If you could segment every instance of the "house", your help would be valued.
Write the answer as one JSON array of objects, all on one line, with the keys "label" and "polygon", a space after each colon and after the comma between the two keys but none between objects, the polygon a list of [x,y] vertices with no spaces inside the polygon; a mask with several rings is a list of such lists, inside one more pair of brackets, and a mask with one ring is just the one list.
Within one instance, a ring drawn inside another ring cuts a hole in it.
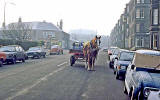
[{"label": "house", "polygon": [[70,35],[62,30],[60,28],[49,22],[44,22],[46,21],[40,22],[22,22],[19,18],[19,21],[15,23],[11,23],[5,27],[5,28],[0,31],[5,34],[5,38],[10,39],[26,40],[33,41],[44,41],[47,43],[45,44],[50,43],[49,45],[52,46],[50,45],[58,44],[62,46],[62,48],[64,48],[68,49],[69,47],[69,45]]}]

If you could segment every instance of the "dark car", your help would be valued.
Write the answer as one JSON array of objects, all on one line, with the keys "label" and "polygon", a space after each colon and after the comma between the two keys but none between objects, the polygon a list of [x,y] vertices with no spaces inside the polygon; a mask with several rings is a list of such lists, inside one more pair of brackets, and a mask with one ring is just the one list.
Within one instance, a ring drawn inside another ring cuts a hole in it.
[{"label": "dark car", "polygon": [[44,48],[40,47],[33,47],[29,48],[29,49],[26,53],[29,59],[30,58],[41,58],[41,57],[45,58],[46,56],[46,50],[45,52]]},{"label": "dark car", "polygon": [[135,99],[142,100],[147,100],[150,91],[155,91],[159,89],[160,89],[160,69],[158,69],[160,62],[160,52],[150,51],[142,51],[144,52],[135,53],[132,63],[128,67],[126,73],[125,81],[124,92],[128,94],[131,99],[131,100]]},{"label": "dark car", "polygon": [[119,77],[123,77],[124,79],[126,71],[126,70],[128,66],[131,62],[134,56],[134,52],[130,51],[123,51],[121,52],[120,52],[118,56],[115,60],[114,67],[114,74],[116,74],[116,79],[119,79]]},{"label": "dark car", "polygon": [[20,61],[25,62],[25,53],[22,47],[17,45],[11,45],[7,46],[3,46],[0,48],[0,52],[4,54],[6,57],[5,61],[4,59],[3,62],[4,63],[7,62],[5,63],[10,63],[14,64],[17,62],[15,61]]}]

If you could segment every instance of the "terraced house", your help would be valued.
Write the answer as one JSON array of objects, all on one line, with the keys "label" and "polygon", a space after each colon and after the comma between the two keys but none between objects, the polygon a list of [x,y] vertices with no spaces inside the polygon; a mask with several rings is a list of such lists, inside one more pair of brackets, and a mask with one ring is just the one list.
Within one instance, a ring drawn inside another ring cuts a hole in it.
[{"label": "terraced house", "polygon": [[145,48],[150,48],[150,36],[149,32],[150,22],[150,0],[131,0],[129,3],[129,30],[130,34],[129,38],[130,42],[129,47],[133,49],[134,51],[134,49]]},{"label": "terraced house", "polygon": [[[121,16],[119,20],[120,20],[120,24],[118,20],[118,22],[120,25],[119,24],[120,28],[115,30],[119,30],[119,32],[112,31],[111,35],[111,41],[115,41],[117,39],[122,41],[117,42],[113,42],[113,45],[121,48],[125,48],[135,50],[141,48],[150,48],[150,36],[149,32],[150,22],[150,0],[130,0],[130,1],[126,6],[124,13]],[[117,44],[121,44],[122,45],[117,45]],[[112,36],[112,35],[116,35],[116,36]],[[114,31],[115,29],[115,28],[113,29]]]},{"label": "terraced house", "polygon": [[150,29],[151,37],[151,48],[156,50],[160,50],[160,0],[151,0],[151,25]]}]

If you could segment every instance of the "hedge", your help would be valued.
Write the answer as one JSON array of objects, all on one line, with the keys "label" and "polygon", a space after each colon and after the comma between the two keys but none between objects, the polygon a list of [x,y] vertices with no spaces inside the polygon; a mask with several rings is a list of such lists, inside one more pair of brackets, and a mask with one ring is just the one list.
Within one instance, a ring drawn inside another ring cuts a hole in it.
[{"label": "hedge", "polygon": [[45,44],[44,43],[43,41],[37,42],[39,41],[21,41],[17,40],[5,39],[0,39],[0,45],[4,46],[11,45],[21,45],[19,46],[23,47],[24,50],[27,50],[31,47],[37,46],[41,46]]}]

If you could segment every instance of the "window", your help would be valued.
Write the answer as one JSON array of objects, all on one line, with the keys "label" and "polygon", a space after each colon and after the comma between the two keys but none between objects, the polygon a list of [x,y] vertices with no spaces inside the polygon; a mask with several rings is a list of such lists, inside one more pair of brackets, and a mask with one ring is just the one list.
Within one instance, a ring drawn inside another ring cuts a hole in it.
[{"label": "window", "polygon": [[141,9],[140,13],[140,17],[143,18],[144,18],[144,9]]},{"label": "window", "polygon": [[153,24],[156,25],[158,24],[158,9],[154,9],[153,12]]},{"label": "window", "polygon": [[140,4],[140,0],[136,0],[137,5],[139,2]]},{"label": "window", "polygon": [[158,48],[158,36],[159,35],[155,34],[153,36],[153,48],[156,49]]},{"label": "window", "polygon": [[137,9],[136,12],[136,18],[140,18],[140,9]]},{"label": "window", "polygon": [[141,0],[141,3],[145,3],[145,0]]},{"label": "window", "polygon": [[140,32],[140,24],[136,24],[136,32]]},{"label": "window", "polygon": [[136,47],[143,47],[144,45],[144,41],[143,37],[138,37],[136,40]]}]

